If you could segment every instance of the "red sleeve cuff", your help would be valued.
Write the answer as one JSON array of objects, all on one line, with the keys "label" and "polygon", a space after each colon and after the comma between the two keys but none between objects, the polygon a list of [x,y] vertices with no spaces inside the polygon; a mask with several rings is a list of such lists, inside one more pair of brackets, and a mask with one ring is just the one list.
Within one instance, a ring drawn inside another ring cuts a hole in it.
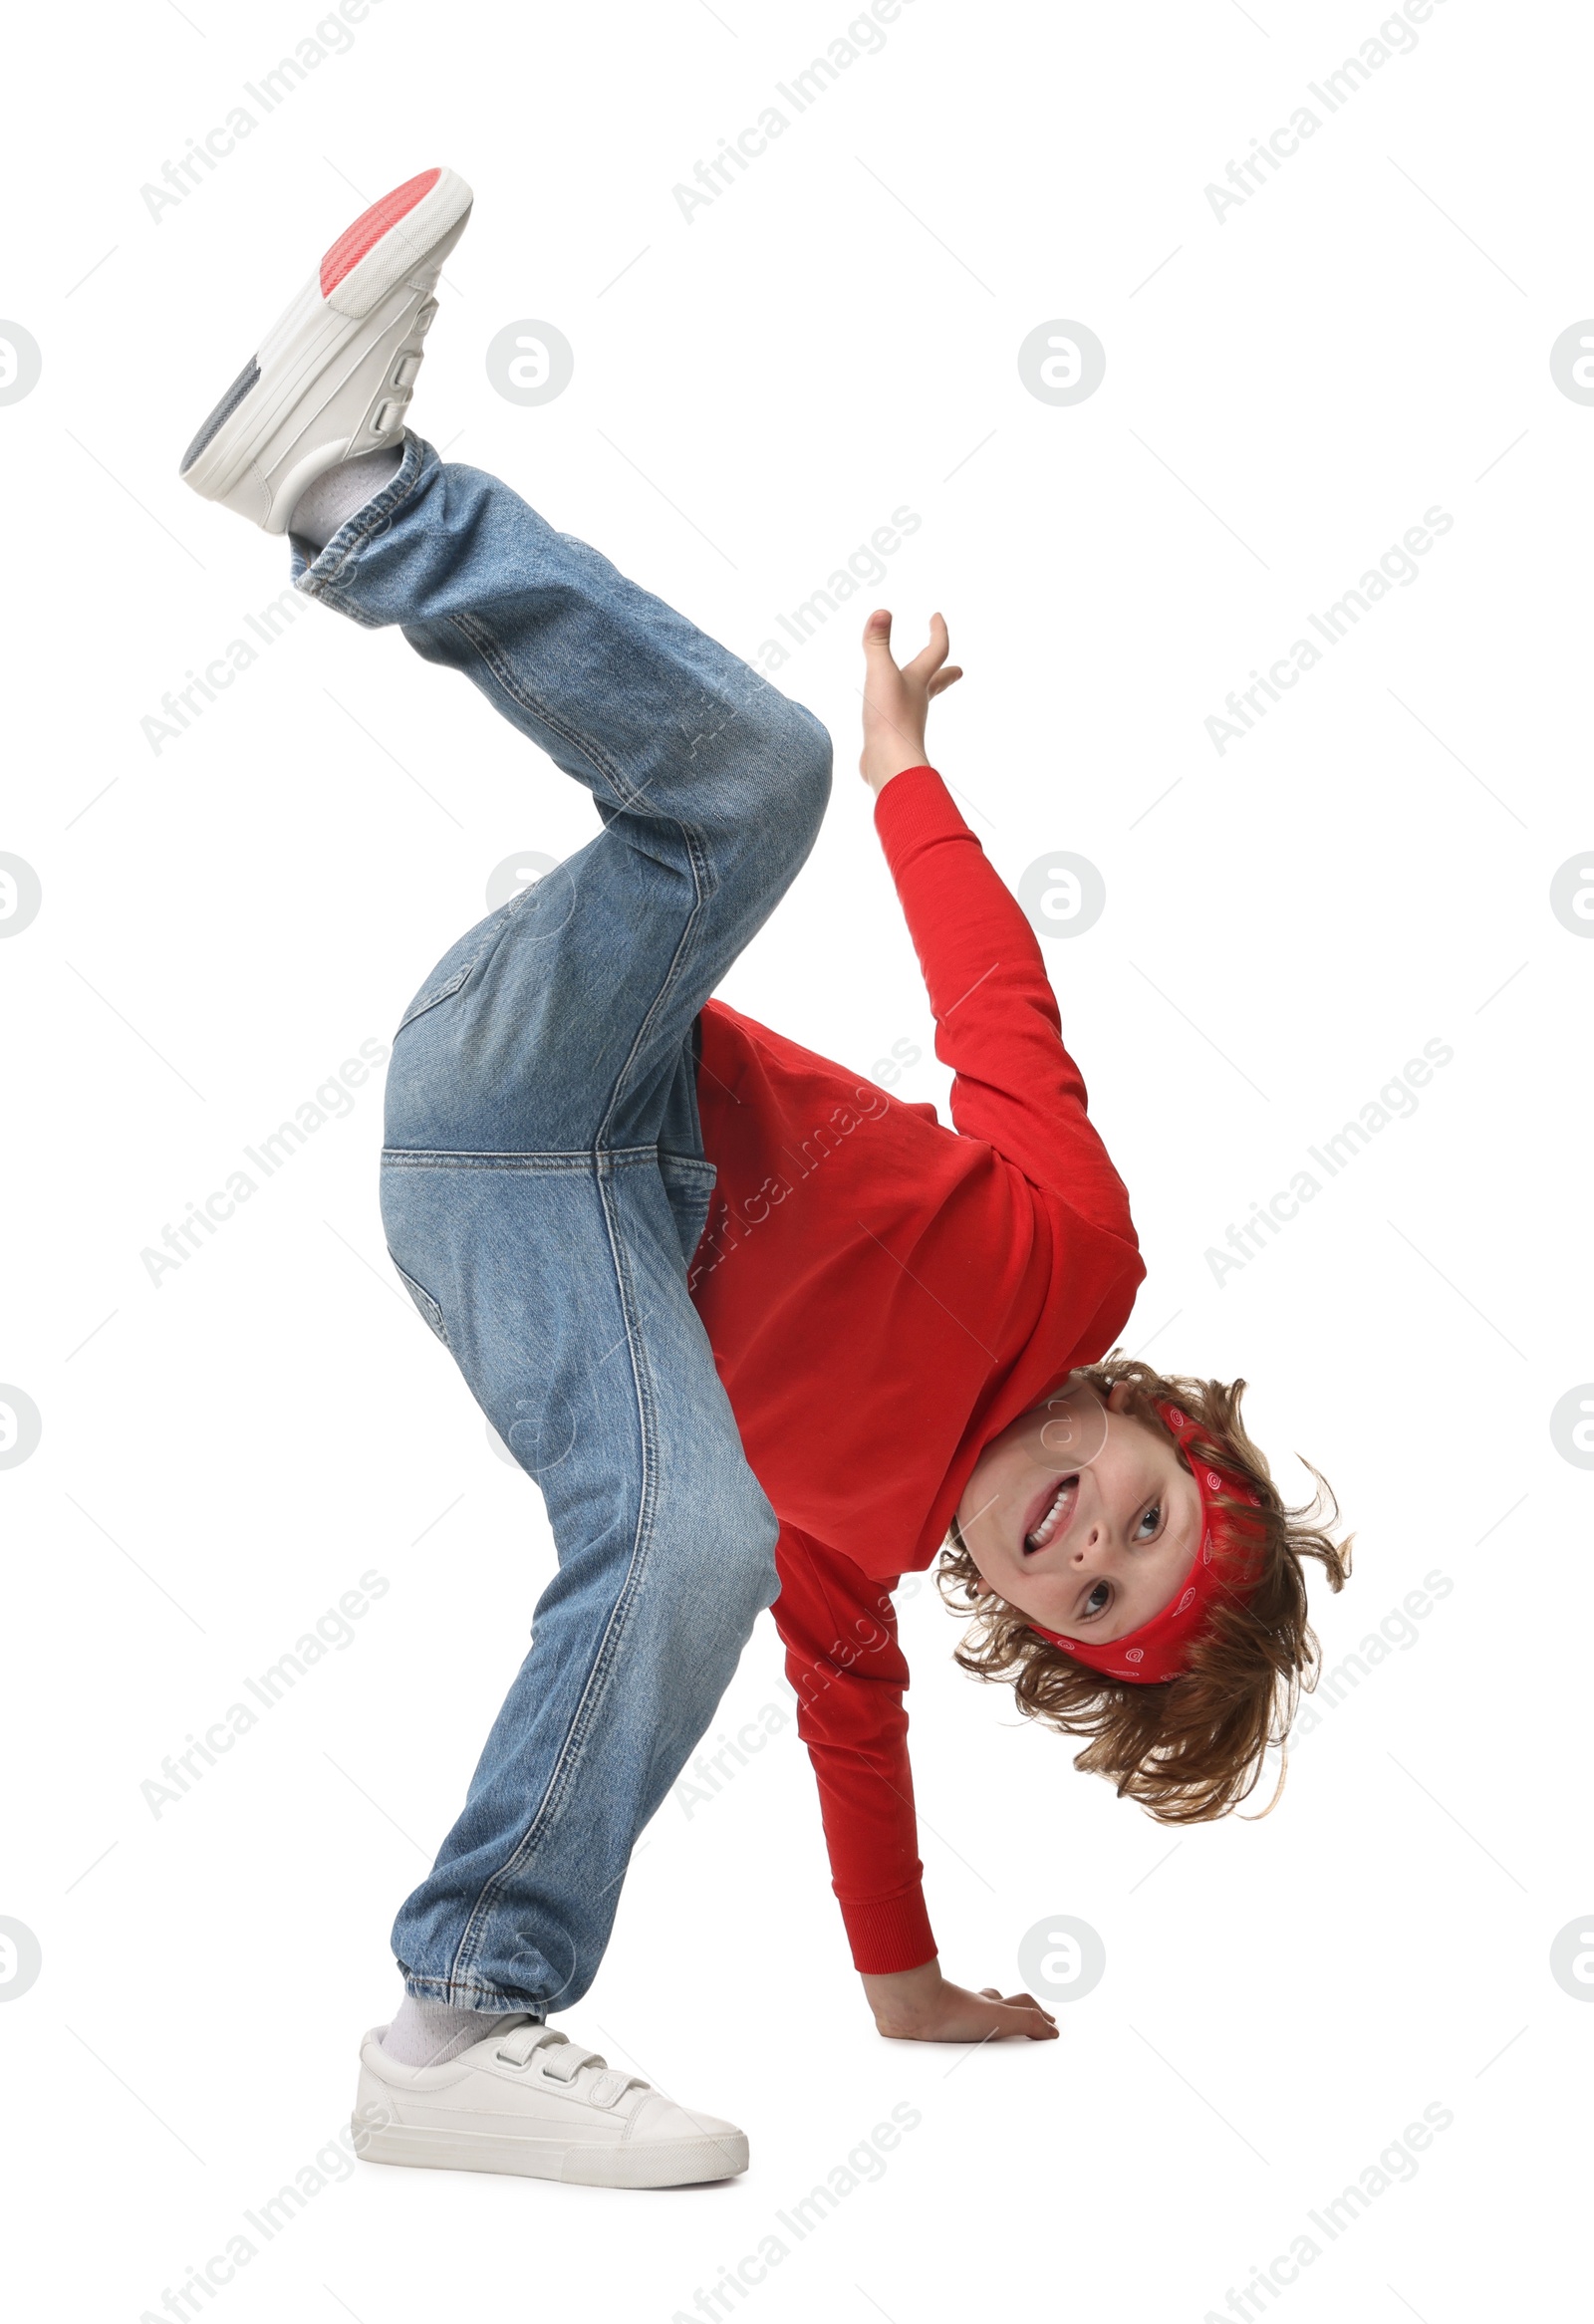
[{"label": "red sleeve cuff", "polygon": [[901,772],[886,783],[878,796],[874,812],[876,827],[893,874],[915,847],[929,841],[965,834],[969,830],[937,771],[928,765]]},{"label": "red sleeve cuff", "polygon": [[937,1949],[919,1883],[912,1888],[886,1900],[861,1901],[838,1898],[857,1970],[864,1974],[889,1974],[919,1966],[934,1957]]}]

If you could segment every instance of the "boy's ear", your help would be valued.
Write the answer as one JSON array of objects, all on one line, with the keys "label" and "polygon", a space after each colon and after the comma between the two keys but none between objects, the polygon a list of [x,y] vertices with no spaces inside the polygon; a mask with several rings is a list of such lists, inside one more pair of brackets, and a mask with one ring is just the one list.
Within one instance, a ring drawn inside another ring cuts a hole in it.
[{"label": "boy's ear", "polygon": [[1106,1399],[1107,1408],[1113,1413],[1123,1413],[1127,1408],[1131,1392],[1129,1383],[1120,1380],[1111,1388]]}]

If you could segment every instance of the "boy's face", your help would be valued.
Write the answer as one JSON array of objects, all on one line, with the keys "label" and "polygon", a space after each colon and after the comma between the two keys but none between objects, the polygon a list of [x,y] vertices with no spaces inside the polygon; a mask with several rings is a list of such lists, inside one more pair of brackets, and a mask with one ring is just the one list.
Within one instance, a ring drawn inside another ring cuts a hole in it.
[{"label": "boy's face", "polygon": [[1091,1383],[1076,1381],[1012,1422],[984,1448],[956,1510],[958,1527],[985,1587],[1050,1631],[1099,1644],[1112,1642],[1141,1627],[1174,1599],[1196,1558],[1201,1523],[1200,1493],[1165,1431],[1131,1418],[1120,1409],[1125,1391],[1115,1387],[1105,1404]]}]

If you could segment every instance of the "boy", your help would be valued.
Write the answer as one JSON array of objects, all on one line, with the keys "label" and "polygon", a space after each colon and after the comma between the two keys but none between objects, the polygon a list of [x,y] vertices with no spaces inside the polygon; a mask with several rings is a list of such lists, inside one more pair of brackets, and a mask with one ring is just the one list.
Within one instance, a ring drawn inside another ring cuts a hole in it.
[{"label": "boy", "polygon": [[943,1582],[978,1617],[964,1667],[1013,1679],[1022,1709],[1094,1740],[1080,1758],[1170,1819],[1219,1813],[1251,1787],[1285,1692],[1310,1658],[1299,1557],[1341,1569],[1332,1543],[1294,1527],[1238,1422],[1237,1393],[1101,1360],[1128,1317],[1143,1272],[1124,1189],[1090,1124],[1035,941],[924,755],[928,702],[957,678],[938,615],[927,649],[900,669],[884,612],[867,625],[863,772],[951,1066],[955,1132],[709,998],[808,855],[829,794],[831,742],[817,719],[489,476],[442,462],[403,426],[441,264],[468,220],[470,188],[438,169],[398,187],[347,231],[202,427],[181,464],[191,486],[293,541],[296,585],[369,628],[397,623],[423,657],[459,670],[593,797],[605,830],[563,865],[467,932],[425,978],[394,1038],[381,1195],[388,1246],[413,1300],[545,1500],[560,1564],[453,1830],[393,1932],[406,1993],[394,2023],[365,2037],[357,2127],[367,2158],[643,2187],[725,2177],[747,2166],[742,2132],[676,2105],[546,2026],[593,1982],[633,1845],[703,1735],[758,1611],[773,1602],[820,1789],[837,1893],[879,2029],[916,2039],[1055,2038],[1055,2022],[1030,1996],[968,1991],[942,1978],[921,1893],[892,1586],[954,1536]]}]

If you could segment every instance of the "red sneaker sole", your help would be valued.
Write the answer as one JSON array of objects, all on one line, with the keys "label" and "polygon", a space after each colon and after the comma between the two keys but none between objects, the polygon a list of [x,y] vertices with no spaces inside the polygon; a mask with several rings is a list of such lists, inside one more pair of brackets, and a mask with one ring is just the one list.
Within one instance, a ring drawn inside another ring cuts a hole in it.
[{"label": "red sneaker sole", "polygon": [[399,185],[364,212],[327,251],[320,264],[320,285],[323,296],[328,297],[382,238],[429,193],[441,177],[441,168],[432,168]]}]

